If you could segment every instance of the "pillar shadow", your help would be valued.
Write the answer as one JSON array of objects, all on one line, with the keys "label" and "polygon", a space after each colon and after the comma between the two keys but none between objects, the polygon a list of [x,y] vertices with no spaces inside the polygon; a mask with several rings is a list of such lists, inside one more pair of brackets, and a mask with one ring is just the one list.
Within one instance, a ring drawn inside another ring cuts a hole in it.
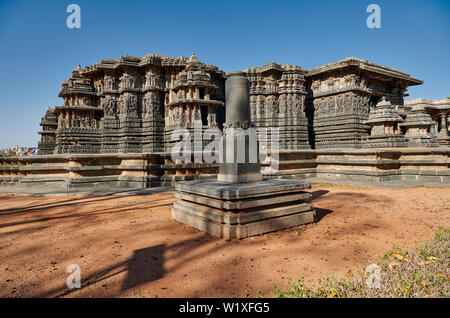
[{"label": "pillar shadow", "polygon": [[164,253],[166,246],[162,244],[134,251],[133,257],[127,261],[127,276],[121,288],[122,291],[162,278],[165,273],[163,266],[164,264]]},{"label": "pillar shadow", "polygon": [[332,210],[319,208],[315,207],[316,214],[315,215],[315,222],[319,222],[322,218],[329,214],[333,212]]},{"label": "pillar shadow", "polygon": [[311,196],[311,200],[317,199],[318,198],[330,192],[327,190],[315,190],[317,191],[310,192]]}]

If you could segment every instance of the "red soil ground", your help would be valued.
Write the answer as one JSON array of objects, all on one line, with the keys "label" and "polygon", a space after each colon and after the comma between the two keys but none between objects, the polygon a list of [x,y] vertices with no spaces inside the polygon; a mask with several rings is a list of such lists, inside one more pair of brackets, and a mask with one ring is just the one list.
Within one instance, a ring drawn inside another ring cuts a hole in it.
[{"label": "red soil ground", "polygon": [[[319,221],[314,224],[237,241],[222,241],[171,220],[171,206],[175,199],[173,193],[126,197],[65,196],[61,197],[43,197],[0,195],[0,297],[55,297],[255,297],[259,288],[269,297],[273,283],[284,290],[288,285],[287,277],[298,278],[302,276],[310,283],[325,275],[344,276],[352,269],[364,268],[395,245],[408,248],[431,237],[438,226],[450,226],[450,188],[424,187],[405,189],[387,189],[324,184],[317,184],[311,190]],[[68,264],[77,264],[81,267],[82,289],[69,290],[66,286]]]}]

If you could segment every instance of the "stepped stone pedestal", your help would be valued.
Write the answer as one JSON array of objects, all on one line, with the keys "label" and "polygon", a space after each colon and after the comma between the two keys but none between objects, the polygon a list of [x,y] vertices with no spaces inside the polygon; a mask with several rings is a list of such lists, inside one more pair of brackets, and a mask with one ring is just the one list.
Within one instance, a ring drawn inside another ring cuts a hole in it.
[{"label": "stepped stone pedestal", "polygon": [[172,216],[175,220],[216,236],[220,238],[231,239],[239,239],[313,222],[315,214],[314,208],[309,201],[311,197],[306,190],[310,188],[310,184],[304,181],[277,179],[263,179],[260,170],[258,146],[254,125],[250,121],[249,92],[249,84],[244,73],[236,72],[230,74],[226,82],[226,123],[224,132],[218,178],[214,179],[180,182],[175,185],[176,196],[182,200],[173,203]]},{"label": "stepped stone pedestal", "polygon": [[235,238],[240,239],[247,237],[314,222],[314,210],[312,204],[307,202],[312,196],[305,191],[310,188],[310,184],[304,181],[271,179],[257,182],[224,184],[213,179],[207,180],[181,182],[175,185],[176,196],[182,200],[175,202],[172,212],[173,218],[180,222],[190,225],[200,230],[211,234],[220,238],[231,239]]}]

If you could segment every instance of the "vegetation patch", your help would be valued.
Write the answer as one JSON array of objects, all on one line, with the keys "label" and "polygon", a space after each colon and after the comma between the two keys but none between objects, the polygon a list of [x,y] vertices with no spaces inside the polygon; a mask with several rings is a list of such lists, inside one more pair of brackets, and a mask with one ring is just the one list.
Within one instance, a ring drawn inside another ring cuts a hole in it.
[{"label": "vegetation patch", "polygon": [[[358,273],[348,272],[347,278],[337,279],[333,276],[318,280],[316,289],[305,285],[303,276],[296,282],[290,279],[290,288],[286,291],[282,291],[274,285],[273,296],[280,298],[370,298],[379,297],[388,298],[397,297],[406,298],[410,297],[415,298],[448,298],[450,294],[450,271],[449,256],[450,228],[440,228],[432,239],[419,245],[412,251],[403,251],[397,246],[377,260],[376,264],[372,264]],[[259,297],[265,297],[259,290]]]}]

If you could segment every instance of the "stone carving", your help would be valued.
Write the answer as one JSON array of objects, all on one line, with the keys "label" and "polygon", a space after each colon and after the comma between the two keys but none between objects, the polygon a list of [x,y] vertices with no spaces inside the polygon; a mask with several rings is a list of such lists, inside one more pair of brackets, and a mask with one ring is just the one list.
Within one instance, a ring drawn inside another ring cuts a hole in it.
[{"label": "stone carving", "polygon": [[260,115],[264,115],[265,111],[265,100],[264,96],[258,95],[257,100],[257,113]]},{"label": "stone carving", "polygon": [[224,129],[227,128],[240,128],[245,130],[249,128],[253,128],[255,127],[254,123],[247,120],[242,122],[236,121],[238,122],[232,122],[224,123],[223,125]]},{"label": "stone carving", "polygon": [[356,96],[356,99],[354,103],[354,109],[356,113],[363,114],[368,114],[369,110],[369,104],[370,98],[368,95],[365,95],[361,96]]},{"label": "stone carving", "polygon": [[105,89],[108,90],[114,90],[115,88],[115,82],[114,77],[106,75],[104,80],[105,82]]},{"label": "stone carving", "polygon": [[80,105],[85,106],[89,106],[90,104],[90,100],[91,100],[89,96],[84,96],[81,98],[82,104]]},{"label": "stone carving", "polygon": [[[215,66],[201,63],[196,56],[175,58],[151,54],[142,58],[127,56],[102,61],[91,66],[73,68],[71,77],[62,83],[59,96],[63,99],[62,105],[54,108],[53,115],[42,121],[42,146],[46,148],[53,135],[56,146],[52,146],[55,153],[71,152],[75,148],[77,152],[153,151],[156,144],[160,151],[169,151],[172,144],[169,137],[174,129],[181,127],[192,129],[194,121],[201,120],[203,128],[221,127],[225,120],[225,92],[224,85],[227,75]],[[280,149],[309,149],[311,145],[315,147],[358,147],[369,131],[369,127],[362,123],[377,109],[375,105],[381,96],[386,96],[396,107],[403,104],[403,98],[408,86],[422,83],[406,73],[354,58],[325,65],[306,71],[299,66],[268,63],[261,67],[250,68],[244,71],[249,81],[250,105],[250,115],[259,134],[265,129],[280,128]],[[426,128],[438,131],[443,139],[447,130],[440,128],[447,115],[435,109],[434,122]],[[73,144],[76,139],[83,141],[74,148]],[[411,132],[416,128],[405,129]],[[433,112],[427,108],[424,112]],[[401,113],[404,119],[407,113]]]},{"label": "stone carving", "polygon": [[115,99],[109,96],[107,96],[104,101],[102,108],[104,110],[104,114],[107,116],[115,116],[117,112],[116,106],[117,103]]},{"label": "stone carving", "polygon": [[280,94],[279,101],[279,110],[281,114],[285,114],[287,110],[287,102],[286,97],[283,93],[281,96]]},{"label": "stone carving", "polygon": [[146,116],[150,117],[154,117],[159,115],[160,113],[160,99],[157,92],[150,92],[145,95],[143,102],[143,112]]},{"label": "stone carving", "polygon": [[124,114],[129,115],[137,115],[138,113],[138,102],[136,94],[132,93],[128,93],[125,98],[125,102],[124,104],[125,108],[124,110]]},{"label": "stone carving", "polygon": [[159,75],[155,70],[151,69],[146,73],[145,77],[146,81],[145,83],[145,87],[159,87],[160,77]]},{"label": "stone carving", "polygon": [[278,103],[276,99],[271,95],[269,95],[266,99],[266,113],[275,115],[279,113]]},{"label": "stone carving", "polygon": [[294,114],[298,116],[298,115],[303,114],[304,110],[304,106],[305,98],[303,95],[295,94],[293,97],[292,105],[293,111]]},{"label": "stone carving", "polygon": [[135,76],[133,74],[123,73],[123,74],[120,78],[120,87],[124,89],[129,88],[135,88],[136,80]]},{"label": "stone carving", "polygon": [[252,95],[250,98],[250,105],[251,117],[253,120],[256,116],[257,110],[256,102],[257,104],[257,99],[255,95]]},{"label": "stone carving", "polygon": [[186,92],[183,90],[179,90],[177,94],[178,101],[179,100],[184,100],[186,97]]}]

